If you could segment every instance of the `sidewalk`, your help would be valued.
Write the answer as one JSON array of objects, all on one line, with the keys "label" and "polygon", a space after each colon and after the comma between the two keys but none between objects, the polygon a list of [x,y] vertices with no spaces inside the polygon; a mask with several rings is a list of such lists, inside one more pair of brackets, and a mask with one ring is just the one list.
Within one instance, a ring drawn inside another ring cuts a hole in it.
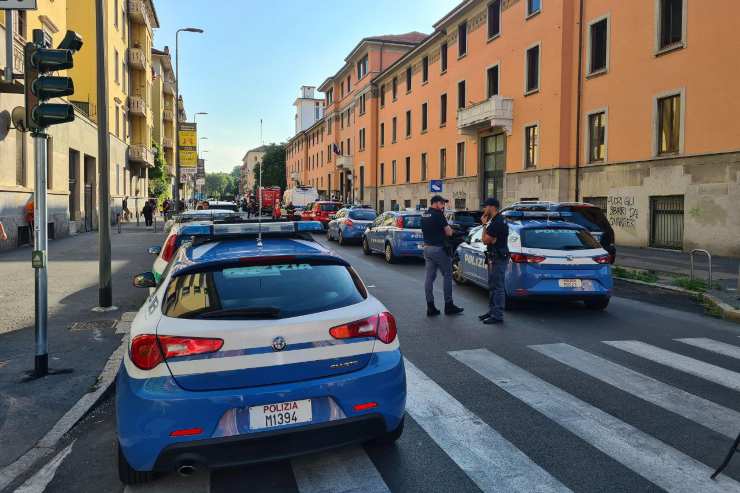
[{"label": "sidewalk", "polygon": [[86,393],[95,385],[98,375],[113,351],[120,345],[122,336],[115,334],[115,325],[122,313],[137,310],[148,294],[145,290],[134,288],[130,280],[134,274],[151,269],[153,257],[146,252],[148,246],[161,244],[164,234],[147,227],[125,224],[120,235],[114,227],[112,233],[112,279],[114,303],[119,309],[113,312],[101,313],[91,312],[98,302],[98,276],[97,231],[49,242],[49,365],[51,369],[72,369],[71,373],[55,375],[23,383],[27,371],[34,367],[34,272],[30,263],[31,248],[24,248],[0,254],[0,299],[3,315],[0,319],[0,435],[2,439],[0,450],[0,469],[14,461],[28,450]]}]

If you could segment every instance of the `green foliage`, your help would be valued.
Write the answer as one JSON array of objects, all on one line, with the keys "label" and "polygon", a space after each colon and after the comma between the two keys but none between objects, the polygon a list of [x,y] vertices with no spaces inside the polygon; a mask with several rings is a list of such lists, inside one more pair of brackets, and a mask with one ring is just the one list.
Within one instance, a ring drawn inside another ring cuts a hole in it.
[{"label": "green foliage", "polygon": [[218,172],[216,173],[207,173],[205,186],[206,192],[206,196],[220,199],[234,195],[235,185],[233,177],[229,174],[222,172]]},{"label": "green foliage", "polygon": [[286,190],[285,159],[285,144],[272,144],[267,146],[265,154],[262,161],[262,171],[259,166],[255,166],[254,170],[255,182],[255,191],[260,181],[260,173],[263,172],[262,183],[263,187],[274,186],[279,186],[282,190]]},{"label": "green foliage", "polygon": [[702,280],[696,279],[691,280],[690,278],[686,277],[678,277],[673,280],[674,285],[691,291],[700,292],[706,292],[708,288],[706,282]]},{"label": "green foliage", "polygon": [[162,149],[157,143],[153,143],[154,154],[154,167],[148,170],[149,182],[149,195],[157,198],[160,203],[166,198],[171,197],[171,186],[169,177],[167,173],[167,166]]},{"label": "green foliage", "polygon": [[618,278],[636,280],[649,283],[654,283],[658,281],[658,277],[653,273],[649,271],[639,271],[626,269],[622,267],[614,266],[612,270],[614,276]]}]

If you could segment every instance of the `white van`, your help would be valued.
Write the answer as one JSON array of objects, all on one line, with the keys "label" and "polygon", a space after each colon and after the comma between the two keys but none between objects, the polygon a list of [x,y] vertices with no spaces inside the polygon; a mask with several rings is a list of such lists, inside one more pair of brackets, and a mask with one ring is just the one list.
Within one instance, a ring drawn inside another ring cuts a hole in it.
[{"label": "white van", "polygon": [[287,189],[283,196],[283,207],[284,207],[291,203],[296,207],[303,207],[320,199],[316,188],[312,187],[296,187],[298,188]]}]

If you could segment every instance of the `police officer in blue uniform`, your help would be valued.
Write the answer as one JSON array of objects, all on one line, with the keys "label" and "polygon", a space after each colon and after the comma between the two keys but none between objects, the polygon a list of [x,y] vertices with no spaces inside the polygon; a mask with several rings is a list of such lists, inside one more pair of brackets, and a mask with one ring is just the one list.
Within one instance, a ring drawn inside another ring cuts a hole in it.
[{"label": "police officer in blue uniform", "polygon": [[454,232],[444,216],[445,204],[449,201],[438,195],[431,197],[429,209],[422,214],[421,225],[423,234],[425,267],[426,272],[425,281],[425,293],[427,304],[427,316],[435,316],[440,314],[434,303],[433,286],[438,270],[442,273],[446,315],[452,315],[462,313],[463,309],[455,305],[452,298],[452,265],[451,252],[447,245],[447,240]]},{"label": "police officer in blue uniform", "polygon": [[500,212],[500,202],[495,198],[487,198],[483,205],[483,222],[486,224],[482,240],[487,247],[487,253],[486,257],[488,272],[489,302],[489,311],[478,318],[486,325],[503,323],[505,300],[505,275],[509,260],[508,239],[508,226]]}]

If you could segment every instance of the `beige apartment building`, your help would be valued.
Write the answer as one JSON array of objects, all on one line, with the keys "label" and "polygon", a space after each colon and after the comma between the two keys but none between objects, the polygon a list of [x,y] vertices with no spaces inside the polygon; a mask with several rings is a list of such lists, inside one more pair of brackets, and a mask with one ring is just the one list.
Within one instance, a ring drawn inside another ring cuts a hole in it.
[{"label": "beige apartment building", "polygon": [[169,48],[165,46],[164,50],[153,49],[153,79],[152,92],[153,100],[152,109],[154,121],[153,134],[153,141],[161,147],[167,166],[167,171],[170,176],[175,176],[175,152],[174,147],[176,131],[175,114],[175,75],[173,70],[172,59],[170,55]]},{"label": "beige apartment building", "polygon": [[[694,0],[654,0],[634,3],[611,0],[465,0],[440,18],[430,33],[376,72],[367,84],[358,84],[362,55],[353,51],[338,74],[320,86],[327,99],[327,115],[312,131],[323,128],[324,139],[334,130],[330,143],[345,143],[337,155],[317,160],[309,129],[289,141],[286,173],[304,181],[339,176],[343,198],[372,204],[381,210],[427,205],[431,182],[438,179],[456,209],[475,209],[483,199],[496,195],[505,205],[520,200],[588,201],[603,207],[611,221],[619,244],[679,249],[706,248],[715,254],[740,256],[740,125],[734,117],[740,104],[733,96],[739,68],[720,60],[733,57],[740,45],[735,33],[740,26],[737,15],[721,15],[738,9],[730,0],[718,0],[711,10]],[[335,102],[338,87],[346,93],[351,92]],[[365,92],[362,115],[358,99]],[[336,131],[337,115],[341,115],[339,136]]]},{"label": "beige apartment building", "polygon": [[246,195],[255,189],[255,175],[254,170],[261,162],[265,154],[267,146],[263,145],[256,148],[249,150],[242,159],[242,163],[240,175],[240,189],[239,191],[240,195]]}]

